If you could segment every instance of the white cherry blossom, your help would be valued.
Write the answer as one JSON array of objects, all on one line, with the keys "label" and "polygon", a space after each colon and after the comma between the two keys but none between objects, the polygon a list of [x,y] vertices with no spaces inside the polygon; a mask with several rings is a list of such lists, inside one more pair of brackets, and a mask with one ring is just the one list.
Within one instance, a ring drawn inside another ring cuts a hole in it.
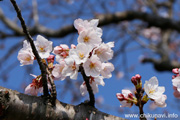
[{"label": "white cherry blossom", "polygon": [[21,49],[28,50],[32,51],[30,44],[30,43],[27,42],[27,40],[24,40],[23,43],[23,48]]},{"label": "white cherry blossom", "polygon": [[158,87],[158,81],[156,77],[155,76],[153,77],[148,81],[146,81],[144,85],[144,89],[149,98],[154,99],[159,99],[165,91],[165,88],[163,87]]},{"label": "white cherry blossom", "polygon": [[[38,94],[39,93],[43,93],[43,87],[38,88],[38,87],[31,83],[32,84],[30,84],[25,88],[25,92],[23,93],[32,95],[37,96]],[[48,82],[48,89],[51,89],[51,86]]]},{"label": "white cherry blossom", "polygon": [[[101,76],[97,76],[99,77],[90,77],[90,78],[89,82],[90,81],[89,83],[92,88],[94,94],[95,94],[99,91],[98,86],[99,85],[100,85],[104,86],[105,84],[103,80],[103,77]],[[83,97],[86,93],[87,95],[87,88],[85,82],[83,82],[80,87],[80,91]]]},{"label": "white cherry blossom", "polygon": [[63,74],[62,73],[63,70],[66,65],[64,61],[60,61],[60,64],[56,64],[52,72],[52,75],[56,78],[61,78],[59,79],[64,80],[66,76]]},{"label": "white cherry blossom", "polygon": [[70,57],[71,57],[75,60],[76,64],[80,64],[85,62],[89,55],[90,49],[88,49],[88,46],[83,43],[81,43],[77,45],[76,49],[71,49],[69,53]]},{"label": "white cherry blossom", "polygon": [[41,86],[41,89],[37,89],[36,87],[31,84],[29,84],[25,89],[25,94],[29,94],[31,95],[38,96],[36,95],[43,90],[41,90],[42,88]]},{"label": "white cherry blossom", "polygon": [[93,57],[92,55],[90,59],[89,57],[83,65],[86,76],[90,76],[95,77],[99,76],[100,73],[102,69],[102,64],[99,59],[96,55],[93,55]]},{"label": "white cherry blossom", "polygon": [[94,54],[95,54],[99,57],[102,62],[107,61],[111,59],[112,59],[113,55],[113,50],[110,48],[114,47],[114,42],[110,42],[106,44],[104,43],[103,43],[98,47],[94,50]]},{"label": "white cherry blossom", "polygon": [[102,67],[101,74],[104,78],[111,78],[112,76],[111,72],[114,71],[114,65],[113,64],[108,62],[109,63],[102,63]]},{"label": "white cherry blossom", "polygon": [[91,81],[94,81],[96,84],[104,86],[105,84],[103,80],[103,76],[99,76],[97,77],[91,77]]},{"label": "white cherry blossom", "polygon": [[102,39],[98,36],[97,36],[96,32],[92,29],[88,29],[84,31],[83,31],[79,34],[78,41],[78,43],[85,43],[87,45],[92,47],[93,48],[101,44]]},{"label": "white cherry blossom", "polygon": [[47,40],[47,39],[40,35],[38,35],[36,41],[34,41],[36,48],[41,58],[48,58],[50,54],[50,53],[52,50],[52,42]]},{"label": "white cherry blossom", "polygon": [[154,100],[155,105],[157,105],[159,107],[166,107],[167,105],[165,102],[165,101],[167,98],[167,96],[163,94],[162,96],[157,99]]},{"label": "white cherry blossom", "polygon": [[99,20],[97,19],[93,19],[88,22],[87,20],[77,19],[74,21],[74,26],[78,31],[79,35],[82,31],[88,30],[86,29],[92,28],[96,33],[100,38],[102,35],[102,29],[98,27],[97,26],[99,22]]},{"label": "white cherry blossom", "polygon": [[62,74],[66,76],[70,76],[71,79],[75,79],[76,80],[78,75],[79,65],[76,64],[74,59],[70,57],[69,57],[65,59],[66,65],[63,70],[62,73]]},{"label": "white cherry blossom", "polygon": [[18,52],[18,56],[17,57],[21,64],[20,66],[26,65],[33,64],[34,60],[34,54],[31,52],[33,51],[22,49]]},{"label": "white cherry blossom", "polygon": [[177,87],[177,91],[179,91],[180,93],[180,76],[177,76],[179,77],[174,77],[176,78],[172,79],[172,82],[173,86]]},{"label": "white cherry blossom", "polygon": [[[38,76],[31,74],[30,75],[34,77],[35,77],[32,82],[32,83],[28,85],[25,89],[25,94],[28,94],[36,96],[39,94],[37,93],[42,93],[43,91],[42,80],[42,76]],[[47,86],[48,84],[48,89],[51,89],[51,86],[48,82]]]},{"label": "white cherry blossom", "polygon": [[[80,86],[80,91],[82,96],[86,95],[88,93],[87,88],[85,82],[83,82]],[[99,89],[98,88],[98,84],[94,83],[96,82],[91,82],[93,83],[90,83],[90,85],[92,88],[94,94],[98,93]]]},{"label": "white cherry blossom", "polygon": [[54,54],[56,54],[56,61],[59,62],[68,57],[69,55],[69,47],[65,44],[60,44],[60,45],[55,47],[53,51]]}]

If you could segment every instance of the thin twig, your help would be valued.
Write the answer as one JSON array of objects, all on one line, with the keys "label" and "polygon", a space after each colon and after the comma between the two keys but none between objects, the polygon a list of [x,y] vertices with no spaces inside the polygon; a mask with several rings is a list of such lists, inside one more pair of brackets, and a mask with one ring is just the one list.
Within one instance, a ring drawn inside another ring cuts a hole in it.
[{"label": "thin twig", "polygon": [[142,89],[135,90],[137,91],[136,97],[138,101],[137,105],[139,108],[139,110],[140,118],[138,119],[143,120],[147,120],[145,115],[144,114],[143,107],[144,105],[142,101],[143,91]]},{"label": "thin twig", "polygon": [[48,69],[49,68],[46,68],[48,75],[49,82],[51,85],[51,96],[52,100],[51,98],[52,102],[52,105],[55,105],[55,103],[57,96],[56,87],[54,83],[54,81],[52,77],[52,75]]},{"label": "thin twig", "polygon": [[37,60],[41,71],[43,82],[43,92],[45,96],[48,96],[49,95],[48,90],[47,83],[46,68],[46,67],[43,63],[40,56],[39,55],[37,51],[32,38],[31,35],[30,35],[25,23],[25,22],[21,14],[21,11],[18,6],[15,0],[11,0],[11,4],[12,3],[17,14],[17,16],[19,19],[21,23],[22,29],[23,27],[23,32],[24,32],[31,46],[33,52]]},{"label": "thin twig", "polygon": [[89,83],[89,81],[90,77],[86,76],[86,75],[82,66],[80,66],[81,73],[85,82],[87,89],[87,90],[89,94],[90,102],[89,100],[89,105],[94,106],[95,104],[95,99],[94,94],[92,88]]}]

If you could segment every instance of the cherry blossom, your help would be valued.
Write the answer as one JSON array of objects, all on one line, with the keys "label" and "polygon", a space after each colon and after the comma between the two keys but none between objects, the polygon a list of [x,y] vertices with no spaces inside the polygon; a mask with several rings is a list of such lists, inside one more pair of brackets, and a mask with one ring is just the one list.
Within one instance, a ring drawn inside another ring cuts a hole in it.
[{"label": "cherry blossom", "polygon": [[17,57],[21,64],[20,66],[26,65],[33,64],[34,60],[34,53],[33,55],[32,50],[30,44],[26,41],[28,40],[24,40],[23,43],[23,48],[18,52],[18,56]]},{"label": "cherry blossom", "polygon": [[99,57],[102,62],[107,61],[111,59],[112,59],[113,55],[113,50],[110,48],[114,47],[114,42],[110,42],[106,44],[104,43],[103,43],[98,47],[94,50],[94,54],[95,54]]},{"label": "cherry blossom", "polygon": [[131,91],[127,89],[123,89],[122,92],[123,93],[117,93],[116,96],[120,102],[121,103],[120,107],[130,107],[134,104],[132,103],[134,102],[130,101],[134,99],[134,97]]},{"label": "cherry blossom", "polygon": [[64,68],[62,72],[62,74],[66,76],[70,76],[71,79],[75,79],[76,80],[78,75],[79,65],[76,64],[74,59],[70,57],[69,57],[65,59],[66,66]]},{"label": "cherry blossom", "polygon": [[47,40],[47,39],[40,35],[38,35],[36,39],[36,41],[34,41],[34,43],[39,54],[41,58],[48,58],[50,54],[50,53],[52,50],[52,42]]},{"label": "cherry blossom", "polygon": [[[42,81],[42,77],[41,76],[31,75],[35,77],[32,82],[32,83],[28,85],[25,89],[25,94],[28,94],[36,96],[39,94],[37,93],[42,93],[43,91]],[[48,89],[51,89],[51,87],[49,83],[48,84]]]},{"label": "cherry blossom", "polygon": [[144,85],[144,89],[149,98],[154,99],[159,99],[165,91],[165,88],[163,87],[158,87],[158,81],[156,77],[155,76],[153,77],[148,81],[146,81]]},{"label": "cherry blossom", "polygon": [[180,93],[180,76],[177,76],[179,77],[174,77],[176,78],[172,79],[172,82],[173,86],[177,87],[177,91],[179,91]]},{"label": "cherry blossom", "polygon": [[34,54],[31,52],[33,51],[22,49],[18,52],[18,56],[17,57],[21,64],[20,66],[26,65],[33,64],[34,60]]},{"label": "cherry blossom", "polygon": [[64,80],[66,76],[63,74],[62,73],[63,70],[66,65],[64,61],[60,61],[60,64],[56,64],[53,70],[52,71],[52,75],[56,78],[61,78],[59,79]]},{"label": "cherry blossom", "polygon": [[[104,86],[105,84],[103,80],[103,77],[101,76],[97,76],[99,77],[90,77],[90,82],[89,82],[91,87],[92,87],[93,92],[94,94],[98,92],[99,90],[98,89],[98,85],[100,85]],[[83,97],[86,93],[87,95],[87,88],[85,82],[83,82],[80,87],[80,91]]]},{"label": "cherry blossom", "polygon": [[78,43],[84,43],[89,46],[92,47],[92,48],[97,46],[101,44],[102,39],[98,36],[97,36],[96,32],[92,29],[88,29],[84,31],[83,31],[79,34],[78,41]]},{"label": "cherry blossom", "polygon": [[24,40],[23,43],[23,48],[21,49],[32,51],[30,44],[26,41],[28,40]]},{"label": "cherry blossom", "polygon": [[64,59],[68,56],[69,56],[69,47],[65,44],[60,44],[60,45],[55,47],[53,51],[54,54],[56,54],[56,61],[60,61]]},{"label": "cherry blossom", "polygon": [[97,27],[99,20],[97,19],[93,19],[88,22],[87,20],[77,19],[74,21],[74,26],[78,31],[79,35],[82,31],[84,31],[90,28],[94,30],[99,37],[103,36],[102,35],[102,29],[98,27]]},{"label": "cherry blossom", "polygon": [[102,64],[99,59],[96,55],[93,55],[93,57],[92,55],[90,59],[89,57],[83,65],[84,69],[86,75],[89,76],[95,77],[99,76],[100,73],[102,69]]},{"label": "cherry blossom", "polygon": [[177,98],[180,99],[180,93],[177,89],[177,87],[173,86],[174,91],[173,95]]},{"label": "cherry blossom", "polygon": [[83,43],[81,43],[77,45],[76,49],[71,49],[69,53],[70,57],[71,57],[75,60],[76,64],[80,64],[85,62],[89,55],[90,49],[88,49],[86,45]]},{"label": "cherry blossom", "polygon": [[114,65],[113,64],[108,62],[109,63],[102,63],[102,67],[101,74],[104,78],[111,78],[112,76],[111,72],[114,71]]},{"label": "cherry blossom", "polygon": [[[80,86],[80,91],[82,96],[86,95],[88,91],[87,92],[87,88],[85,82],[83,82]],[[98,84],[94,83],[96,82],[91,82],[90,85],[92,88],[94,94],[98,93],[99,89],[98,91]]]},{"label": "cherry blossom", "polygon": [[167,96],[163,94],[163,95],[159,97],[159,98],[154,100],[155,105],[157,105],[159,107],[166,107],[167,105],[165,102],[165,101],[167,98]]}]

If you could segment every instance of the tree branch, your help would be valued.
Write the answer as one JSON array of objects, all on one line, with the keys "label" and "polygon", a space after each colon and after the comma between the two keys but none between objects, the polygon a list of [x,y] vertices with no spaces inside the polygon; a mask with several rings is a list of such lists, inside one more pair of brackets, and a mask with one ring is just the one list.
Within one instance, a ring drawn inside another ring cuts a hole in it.
[{"label": "tree branch", "polygon": [[[129,21],[137,19],[148,23],[150,27],[151,26],[155,26],[158,27],[162,29],[172,29],[177,31],[180,32],[180,21],[175,21],[171,19],[147,13],[143,12],[135,11],[126,11],[122,12],[118,12],[111,14],[107,14],[97,15],[96,18],[99,19],[99,26],[103,26],[111,24],[115,24],[120,22],[123,21]],[[53,37],[55,38],[60,37],[64,37],[72,33],[76,32],[76,31],[73,25],[69,25],[55,30],[48,28],[45,27],[41,25],[40,25],[32,27],[29,31],[32,36],[34,35],[41,34],[42,34],[48,37]],[[16,33],[15,35],[18,36],[23,36],[24,34],[17,29],[17,30],[13,27],[8,27]],[[7,18],[5,22],[0,16],[0,19],[5,25],[10,26],[10,23],[12,24],[12,22],[6,23],[8,22],[6,22],[7,21],[11,21]]]},{"label": "tree branch", "polygon": [[125,120],[125,119],[107,114],[100,111],[93,107],[92,107],[85,103],[82,103],[76,106],[60,102],[61,101],[56,100],[56,104],[54,107],[50,104],[46,104],[43,99],[43,97],[39,97],[26,95],[6,88],[0,87],[0,119],[3,120],[86,120],[87,117],[88,119],[89,120]]},{"label": "tree branch", "polygon": [[23,27],[23,32],[24,32],[31,46],[33,52],[37,60],[40,67],[41,72],[43,81],[43,92],[45,96],[48,96],[49,95],[48,91],[47,80],[46,71],[46,67],[43,63],[40,56],[39,55],[34,44],[34,42],[30,34],[29,33],[24,20],[21,14],[21,11],[16,3],[16,2],[15,0],[11,0],[11,4],[12,3],[17,14],[17,16],[19,19],[21,23],[22,29]]},{"label": "tree branch", "polygon": [[95,103],[95,99],[93,91],[91,85],[90,87],[90,82],[89,84],[90,77],[86,76],[84,69],[81,65],[80,67],[81,73],[82,75],[87,88],[87,90],[89,94],[90,102],[89,100],[89,105],[93,106],[94,108]]},{"label": "tree branch", "polygon": [[142,61],[142,63],[152,63],[153,64],[155,69],[158,71],[172,71],[172,69],[176,68],[180,68],[180,63],[178,61],[168,60],[160,60],[162,59],[159,60],[151,58],[144,58]]}]

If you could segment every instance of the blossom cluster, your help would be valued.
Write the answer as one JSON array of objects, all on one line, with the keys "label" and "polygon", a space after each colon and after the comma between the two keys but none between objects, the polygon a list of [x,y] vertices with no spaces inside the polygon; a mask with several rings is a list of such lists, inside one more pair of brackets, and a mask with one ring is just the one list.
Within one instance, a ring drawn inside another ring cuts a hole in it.
[{"label": "blossom cluster", "polygon": [[[52,74],[55,78],[59,78],[64,81],[65,77],[70,76],[71,79],[77,79],[78,73],[80,66],[82,66],[86,75],[90,78],[90,82],[89,82],[92,88],[94,93],[98,93],[98,85],[100,85],[104,86],[105,84],[103,80],[103,78],[109,78],[113,75],[111,73],[114,69],[114,67],[112,63],[108,62],[108,60],[112,59],[113,55],[113,52],[112,47],[114,47],[114,42],[103,43],[101,38],[102,34],[102,29],[98,27],[97,28],[98,22],[97,18],[90,21],[80,19],[76,19],[74,22],[74,26],[77,30],[79,35],[77,39],[78,44],[76,45],[78,46],[72,45],[71,44],[71,48],[64,44],[59,44],[61,45],[55,47],[53,51],[53,52],[56,56],[56,61],[58,62],[55,66],[52,72]],[[83,82],[80,87],[80,91],[83,96],[87,93],[87,90],[85,82]]]},{"label": "blossom cluster", "polygon": [[[136,89],[135,96],[133,94],[130,90],[126,89],[124,89],[123,88],[122,93],[117,93],[116,95],[118,99],[122,105],[119,107],[130,107],[134,104],[138,106],[138,99],[142,99],[141,100],[144,105],[149,99],[155,102],[154,103],[154,104],[159,107],[166,107],[166,105],[165,101],[167,98],[168,97],[164,94],[163,93],[165,92],[165,88],[160,86],[158,86],[158,81],[156,77],[151,77],[149,81],[145,81],[144,88],[145,89],[142,89],[142,85],[141,76],[138,74],[131,78],[132,83],[135,85]],[[145,91],[146,95],[145,95],[141,98],[138,97],[143,95],[143,91]],[[141,95],[136,95],[139,94]]]},{"label": "blossom cluster", "polygon": [[172,82],[174,90],[174,95],[176,98],[180,98],[180,69],[178,68],[174,68],[172,71],[175,75],[172,76]]},{"label": "blossom cluster", "polygon": [[[108,61],[113,58],[113,52],[112,48],[114,47],[114,42],[110,42],[106,43],[102,42],[102,29],[98,27],[97,28],[98,23],[98,19],[93,19],[89,21],[80,19],[76,19],[74,22],[74,26],[77,30],[79,35],[77,39],[78,44],[76,45],[72,44],[70,48],[67,44],[61,44],[57,46],[52,49],[52,42],[47,40],[47,39],[42,36],[38,35],[36,39],[36,41],[34,41],[35,46],[41,58],[46,59],[47,59],[48,64],[48,68],[51,69],[50,71],[54,79],[59,79],[63,80],[68,76],[72,79],[76,80],[78,76],[78,72],[81,71],[80,68],[83,68],[84,71],[86,76],[89,77],[89,81],[90,85],[92,88],[94,93],[98,93],[98,85],[100,85],[104,86],[105,84],[103,80],[104,78],[108,78],[112,77],[112,76],[111,72],[115,69],[114,68],[113,64]],[[33,64],[35,58],[30,45],[25,39],[23,46],[23,48],[19,51],[18,56],[18,60],[20,61],[21,65],[21,66],[26,65]],[[87,93],[87,90],[85,82],[83,82],[80,87],[80,91],[83,96]],[[32,90],[32,86],[37,86],[37,85],[33,84],[38,82],[33,82],[34,83],[26,88],[26,91],[24,92],[32,94],[33,93],[28,91]],[[56,64],[54,64],[54,56],[50,54],[52,52],[56,57]],[[34,89],[40,88],[43,86],[38,84],[38,85],[39,86]],[[36,95],[37,91],[33,90]],[[37,77],[34,79],[38,79]]]}]

